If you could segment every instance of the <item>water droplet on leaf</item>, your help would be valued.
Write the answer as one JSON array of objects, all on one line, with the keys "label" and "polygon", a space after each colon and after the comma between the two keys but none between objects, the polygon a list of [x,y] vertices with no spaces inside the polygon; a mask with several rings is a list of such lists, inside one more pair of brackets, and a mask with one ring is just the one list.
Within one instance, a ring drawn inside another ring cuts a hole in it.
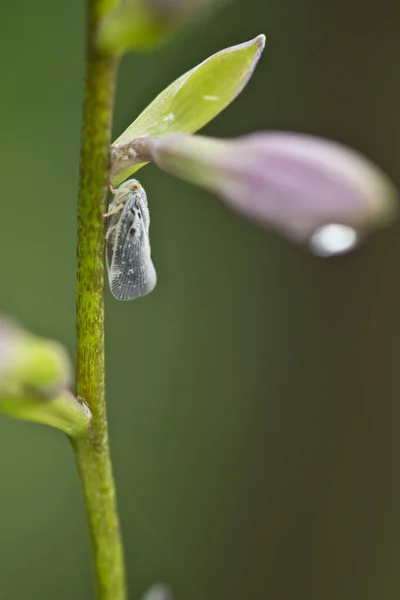
[{"label": "water droplet on leaf", "polygon": [[317,229],[312,236],[310,242],[310,249],[316,256],[327,257],[340,254],[344,254],[352,250],[357,246],[359,239],[357,232],[351,227],[339,224],[328,224]]}]

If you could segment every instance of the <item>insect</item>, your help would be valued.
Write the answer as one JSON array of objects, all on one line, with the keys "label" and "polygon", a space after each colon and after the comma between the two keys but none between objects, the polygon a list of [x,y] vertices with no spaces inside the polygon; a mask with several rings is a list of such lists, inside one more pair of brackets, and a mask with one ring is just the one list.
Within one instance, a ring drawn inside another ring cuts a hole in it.
[{"label": "insect", "polygon": [[105,216],[107,220],[106,247],[106,259],[109,282],[111,292],[116,299],[125,301],[134,299],[150,293],[155,287],[157,278],[156,273],[151,257],[151,251],[149,239],[149,232],[150,220],[146,192],[138,181],[134,179],[130,179],[122,183],[117,189],[109,188],[114,197]]}]

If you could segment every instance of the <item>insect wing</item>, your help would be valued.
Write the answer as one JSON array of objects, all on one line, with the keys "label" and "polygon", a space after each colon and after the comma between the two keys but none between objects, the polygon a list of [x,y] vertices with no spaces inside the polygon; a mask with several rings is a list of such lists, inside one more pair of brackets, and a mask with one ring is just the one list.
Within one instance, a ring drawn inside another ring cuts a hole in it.
[{"label": "insect wing", "polygon": [[122,212],[109,216],[108,227],[108,235],[106,251],[109,281],[111,292],[116,299],[123,300],[131,300],[145,295],[151,292],[156,284],[156,273],[151,258],[151,251],[149,239],[149,228],[150,222],[146,196],[142,187],[140,193],[130,192],[124,200]]}]

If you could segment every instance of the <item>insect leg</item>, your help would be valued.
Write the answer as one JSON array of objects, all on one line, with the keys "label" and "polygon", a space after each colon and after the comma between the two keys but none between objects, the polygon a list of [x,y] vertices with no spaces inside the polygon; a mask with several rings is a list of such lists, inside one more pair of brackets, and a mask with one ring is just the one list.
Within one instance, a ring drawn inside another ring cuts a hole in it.
[{"label": "insect leg", "polygon": [[123,210],[124,206],[125,205],[121,202],[119,203],[114,203],[114,204],[111,209],[106,213],[103,214],[103,217],[106,218],[118,212]]},{"label": "insect leg", "polygon": [[111,234],[116,228],[118,226],[118,222],[117,224],[107,229],[105,237],[106,242],[107,242]]}]

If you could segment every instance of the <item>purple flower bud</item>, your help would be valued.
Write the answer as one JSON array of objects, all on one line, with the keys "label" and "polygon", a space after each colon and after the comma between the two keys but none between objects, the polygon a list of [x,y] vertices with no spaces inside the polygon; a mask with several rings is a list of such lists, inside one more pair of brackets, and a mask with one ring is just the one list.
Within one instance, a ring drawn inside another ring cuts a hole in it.
[{"label": "purple flower bud", "polygon": [[[375,165],[358,153],[337,143],[308,135],[278,132],[261,132],[230,140],[220,140],[198,136],[175,134],[137,140],[143,156],[147,153],[147,157],[167,172],[217,193],[231,208],[264,225],[275,229],[294,241],[311,243],[315,252],[324,255],[342,252],[355,245],[356,240],[350,235],[351,230],[361,235],[370,229],[390,221],[397,209],[397,192],[388,177]],[[334,236],[332,251],[329,250]],[[327,240],[329,247],[323,247]]]},{"label": "purple flower bud", "polygon": [[159,584],[154,584],[145,594],[142,598],[142,600],[172,600],[173,596],[172,597],[172,592],[169,586],[160,582]]},{"label": "purple flower bud", "polygon": [[89,427],[91,414],[87,406],[72,395],[66,388],[71,378],[70,362],[64,348],[58,343],[32,335],[5,317],[0,316],[0,412],[13,417],[47,424],[60,429],[71,436],[79,435]]},{"label": "purple flower bud", "polygon": [[19,328],[14,323],[7,319],[0,318],[0,382],[8,374],[8,370],[12,366],[13,362],[18,355],[18,346],[20,341],[21,335]]},{"label": "purple flower bud", "polygon": [[176,29],[192,22],[198,22],[198,19],[206,16],[219,8],[230,0],[118,0],[110,9],[105,11],[104,18],[100,21],[97,33],[97,44],[102,51],[112,55],[118,55],[130,50],[141,50],[153,47],[167,40]]}]

